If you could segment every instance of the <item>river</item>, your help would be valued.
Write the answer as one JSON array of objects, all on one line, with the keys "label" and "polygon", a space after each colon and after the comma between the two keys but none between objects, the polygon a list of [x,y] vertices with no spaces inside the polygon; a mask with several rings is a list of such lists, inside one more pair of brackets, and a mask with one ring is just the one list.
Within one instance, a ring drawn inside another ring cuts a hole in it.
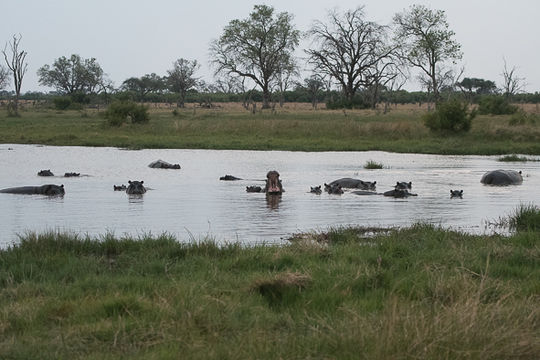
[{"label": "river", "polygon": [[[537,204],[540,197],[540,162],[500,163],[497,156],[451,156],[373,152],[315,152],[152,149],[135,151],[104,147],[58,147],[34,145],[0,144],[0,189],[24,185],[64,184],[67,193],[62,197],[49,197],[37,195],[0,194],[0,248],[17,242],[26,232],[64,231],[93,236],[102,236],[108,233],[117,236],[159,235],[165,232],[175,236],[181,241],[197,241],[209,236],[219,242],[263,243],[281,243],[293,233],[308,231],[323,231],[331,227],[352,225],[371,226],[406,226],[418,222],[427,222],[471,233],[493,232],[487,224],[511,213],[521,204]],[[342,177],[350,177],[377,182],[377,192],[389,191],[397,181],[413,181],[412,192],[419,196],[405,199],[397,199],[380,196],[359,196],[347,191],[344,195],[310,194],[309,187],[323,184]],[[502,187],[485,186],[479,181],[486,171],[500,168],[522,170],[524,177],[523,185]],[[268,170],[276,170],[280,173],[285,193],[275,201],[267,201],[265,194],[245,192],[247,185],[264,185],[263,181]],[[129,180],[142,180],[151,190],[139,197],[130,197],[124,192],[113,191],[113,185],[127,184]],[[151,169],[147,165],[157,159],[182,165],[180,170]],[[369,159],[384,164],[384,169],[366,170],[362,167]],[[463,199],[450,199],[450,189],[464,189]],[[219,181],[220,176],[230,174],[245,179],[238,181]],[[55,177],[38,177],[37,172],[44,169],[51,169]],[[64,172],[82,173],[80,177],[64,178]]]}]

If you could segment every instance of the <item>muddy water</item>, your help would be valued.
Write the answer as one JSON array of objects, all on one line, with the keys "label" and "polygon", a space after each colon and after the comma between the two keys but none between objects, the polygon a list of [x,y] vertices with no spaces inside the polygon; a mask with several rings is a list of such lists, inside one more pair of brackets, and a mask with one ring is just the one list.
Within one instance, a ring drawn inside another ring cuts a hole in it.
[{"label": "muddy water", "polygon": [[[540,162],[514,163],[499,163],[496,157],[474,156],[448,156],[370,152],[321,152],[178,150],[173,149],[130,151],[114,148],[60,147],[0,144],[0,188],[51,183],[65,185],[66,193],[64,197],[49,198],[44,196],[0,194],[0,248],[18,241],[18,235],[30,231],[60,230],[92,235],[112,233],[118,236],[169,233],[185,241],[202,239],[209,234],[218,241],[239,241],[245,243],[278,243],[294,232],[326,229],[331,226],[350,225],[377,226],[400,226],[422,221],[475,233],[491,231],[485,224],[510,213],[521,204],[540,204]],[[379,196],[360,196],[347,192],[343,195],[309,194],[310,186],[321,185],[343,177],[353,177],[368,181],[377,181],[377,192],[389,191],[397,181],[413,181],[413,191],[419,196],[406,199],[396,199]],[[523,170],[524,180],[521,186],[495,187],[481,185],[480,180],[483,172],[499,168]],[[286,193],[268,202],[264,194],[245,192],[247,185],[264,185],[265,174],[272,169],[279,171]],[[142,180],[151,189],[141,197],[129,197],[126,193],[113,191],[113,185],[127,184],[128,180]],[[150,169],[146,165],[158,159],[181,164],[181,170]],[[362,167],[369,159],[385,164],[382,170],[366,170]],[[218,180],[226,173],[245,179],[228,183]],[[464,189],[463,199],[450,199],[450,189]],[[37,177],[37,171],[49,168],[56,175],[51,178]],[[79,172],[81,177],[63,178],[64,172]]]}]

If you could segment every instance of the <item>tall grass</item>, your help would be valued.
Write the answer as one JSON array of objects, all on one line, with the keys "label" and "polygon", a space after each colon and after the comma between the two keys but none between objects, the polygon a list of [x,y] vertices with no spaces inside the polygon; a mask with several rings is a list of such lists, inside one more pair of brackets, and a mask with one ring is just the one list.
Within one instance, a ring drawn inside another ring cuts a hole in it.
[{"label": "tall grass", "polygon": [[244,247],[234,244],[219,245],[211,240],[194,243],[181,243],[169,235],[117,238],[109,234],[96,238],[61,233],[25,234],[17,245],[0,251],[0,358],[83,358],[116,359],[180,358],[191,359],[255,358],[259,359],[356,358],[535,359],[540,354],[539,331],[540,256],[537,232],[524,232],[509,237],[468,235],[420,224],[406,229],[365,229],[353,227],[330,229],[324,234],[305,234],[289,245]]},{"label": "tall grass", "polygon": [[326,110],[311,110],[289,107],[270,112],[259,112],[255,114],[234,108],[202,109],[190,108],[176,110],[176,116],[168,109],[150,109],[150,121],[145,124],[127,124],[117,127],[108,126],[104,118],[91,109],[83,112],[46,110],[34,111],[23,111],[20,118],[8,118],[0,112],[0,143],[36,143],[54,145],[111,146],[127,148],[174,148],[288,150],[316,151],[337,150],[345,151],[378,150],[401,152],[452,154],[506,154],[511,153],[540,154],[540,127],[536,124],[528,123],[522,126],[508,126],[508,116],[479,116],[474,119],[471,130],[466,134],[442,136],[428,131],[420,119],[425,110],[395,110],[387,114],[369,110],[350,110],[346,112]]}]

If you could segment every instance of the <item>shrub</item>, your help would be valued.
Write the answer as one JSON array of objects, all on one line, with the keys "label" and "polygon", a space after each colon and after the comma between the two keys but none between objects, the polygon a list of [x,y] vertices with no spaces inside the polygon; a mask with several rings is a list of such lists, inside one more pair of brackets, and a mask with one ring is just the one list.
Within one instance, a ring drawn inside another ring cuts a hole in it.
[{"label": "shrub", "polygon": [[372,160],[369,160],[369,162],[368,160],[364,166],[364,169],[383,169],[383,164]]},{"label": "shrub", "polygon": [[509,124],[510,126],[525,125],[529,124],[531,125],[535,125],[537,120],[539,116],[535,114],[529,114],[522,110],[518,110],[510,117]]},{"label": "shrub", "polygon": [[72,101],[70,97],[64,96],[62,97],[55,97],[53,101],[55,109],[60,110],[65,110],[69,108],[72,103]]},{"label": "shrub", "polygon": [[491,95],[489,96],[485,96],[480,99],[478,107],[478,112],[485,115],[488,114],[497,115],[512,114],[517,113],[518,107],[510,104],[508,100],[504,97],[499,95]]},{"label": "shrub", "polygon": [[431,131],[452,131],[454,132],[469,131],[471,126],[472,121],[476,114],[475,111],[468,112],[468,105],[457,100],[450,100],[448,101],[439,103],[435,111],[429,113],[424,116],[424,123]]},{"label": "shrub", "polygon": [[145,123],[149,121],[149,117],[148,108],[143,105],[139,105],[131,101],[127,101],[121,102],[117,101],[110,104],[106,111],[105,111],[104,115],[108,122],[112,126],[119,126],[129,121],[132,123]]}]

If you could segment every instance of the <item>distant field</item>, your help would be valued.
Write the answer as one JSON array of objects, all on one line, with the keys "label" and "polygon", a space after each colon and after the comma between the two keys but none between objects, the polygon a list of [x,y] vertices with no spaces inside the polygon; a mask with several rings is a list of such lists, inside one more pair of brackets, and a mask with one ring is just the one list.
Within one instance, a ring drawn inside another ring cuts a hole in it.
[{"label": "distant field", "polygon": [[35,107],[26,102],[20,118],[7,118],[5,110],[0,110],[0,143],[34,143],[54,145],[108,146],[134,148],[187,148],[319,151],[349,151],[380,150],[384,151],[447,154],[540,154],[540,114],[536,104],[518,105],[528,113],[526,121],[514,121],[512,116],[478,116],[474,119],[471,131],[465,134],[431,133],[423,124],[422,116],[428,109],[428,104],[416,105],[412,104],[393,106],[386,114],[382,109],[372,110],[325,110],[322,103],[316,111],[307,103],[291,103],[262,111],[259,103],[254,113],[245,109],[241,103],[214,103],[212,109],[202,108],[197,104],[189,104],[183,109],[179,109],[173,104],[148,104],[152,118],[148,124],[140,125],[127,124],[120,127],[109,127],[101,115],[102,108],[89,108],[82,111],[60,111]]}]

